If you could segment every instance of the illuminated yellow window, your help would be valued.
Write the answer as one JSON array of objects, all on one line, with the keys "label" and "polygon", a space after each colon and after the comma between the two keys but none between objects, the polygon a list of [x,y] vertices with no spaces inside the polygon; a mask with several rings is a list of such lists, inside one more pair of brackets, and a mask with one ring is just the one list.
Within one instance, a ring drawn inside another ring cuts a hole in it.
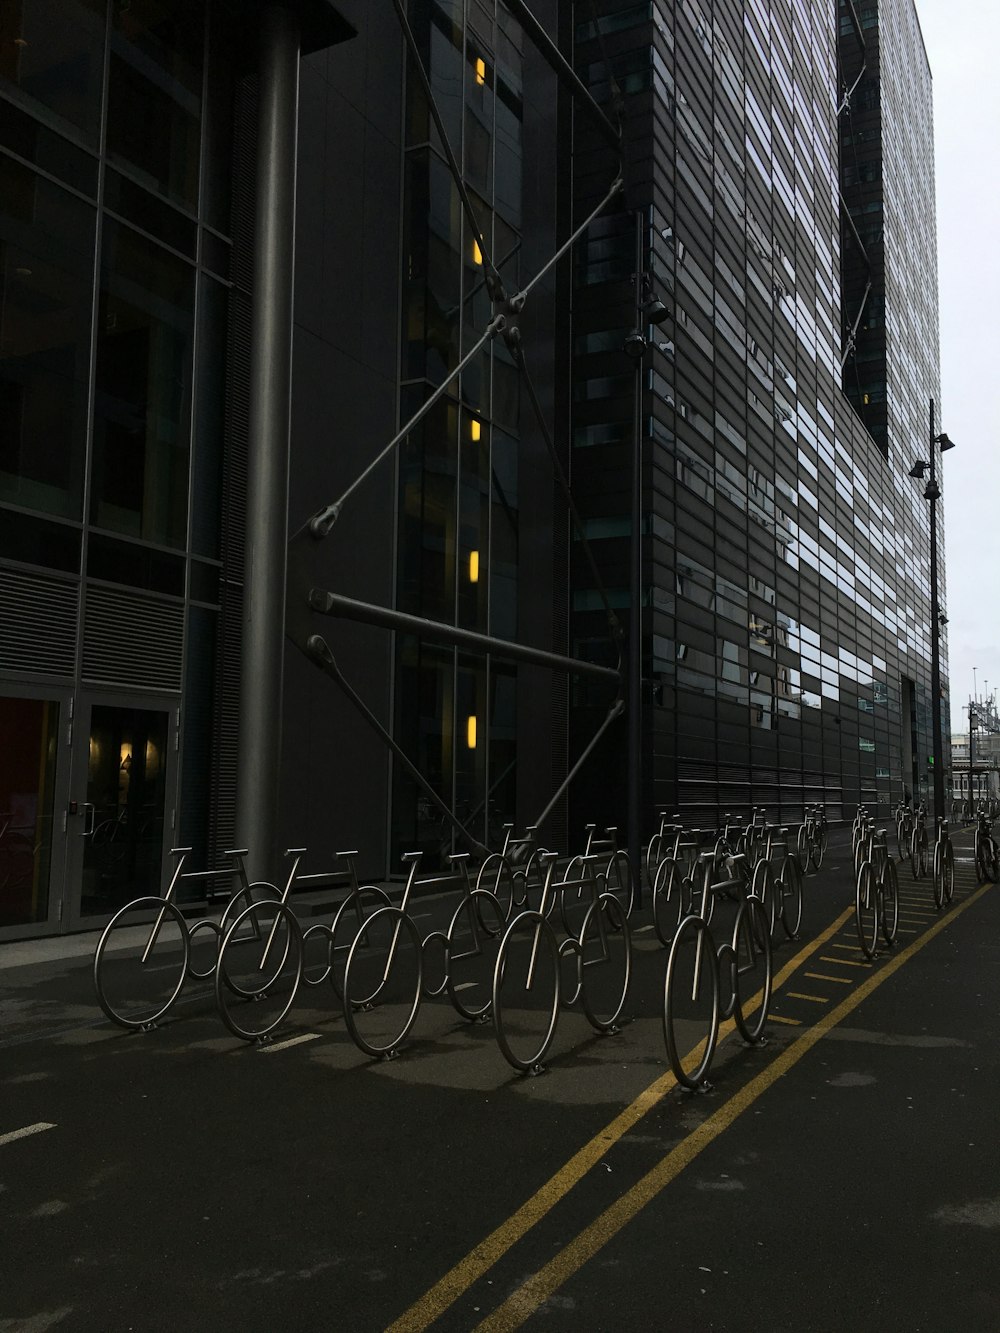
[{"label": "illuminated yellow window", "polygon": [[485,84],[486,76],[486,70],[485,61],[481,58],[477,58],[475,64],[475,71],[476,83],[481,86]]},{"label": "illuminated yellow window", "polygon": [[475,418],[470,419],[470,437],[473,442],[478,442],[481,438],[482,429],[481,422]]},{"label": "illuminated yellow window", "polygon": [[475,715],[470,715],[467,719],[467,745],[469,749],[475,749],[477,742],[477,719]]},{"label": "illuminated yellow window", "polygon": [[472,247],[472,255],[473,263],[478,266],[481,266],[483,262],[482,253],[477,241],[473,240]]},{"label": "illuminated yellow window", "polygon": [[470,583],[475,584],[479,581],[479,550],[471,550],[469,558],[469,579]]}]

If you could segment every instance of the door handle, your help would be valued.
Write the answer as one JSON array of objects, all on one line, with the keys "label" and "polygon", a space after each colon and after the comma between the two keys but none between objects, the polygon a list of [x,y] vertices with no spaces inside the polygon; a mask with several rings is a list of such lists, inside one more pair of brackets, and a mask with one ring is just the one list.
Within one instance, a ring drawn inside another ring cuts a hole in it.
[{"label": "door handle", "polygon": [[94,803],[84,801],[83,806],[84,826],[81,835],[85,837],[93,835],[96,823],[96,808]]}]

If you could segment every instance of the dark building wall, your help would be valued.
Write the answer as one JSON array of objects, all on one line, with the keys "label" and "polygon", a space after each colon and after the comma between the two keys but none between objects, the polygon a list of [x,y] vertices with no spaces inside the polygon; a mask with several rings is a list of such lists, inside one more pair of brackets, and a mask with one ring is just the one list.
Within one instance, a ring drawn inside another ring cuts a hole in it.
[{"label": "dark building wall", "polygon": [[[338,498],[396,432],[398,402],[402,71],[402,38],[392,7],[350,2],[340,7],[359,35],[342,45],[303,60],[301,75],[290,513],[290,535],[319,508]],[[337,687],[291,645],[287,648],[283,750],[282,827],[289,843],[307,842],[321,864],[334,849],[358,848],[360,870],[371,876],[384,873],[388,794],[388,752]],[[392,604],[395,537],[395,458],[388,458],[346,503],[329,537],[310,551],[314,585],[385,606]],[[385,726],[391,725],[391,656],[388,632],[315,616],[314,629],[325,637],[344,673]]]}]

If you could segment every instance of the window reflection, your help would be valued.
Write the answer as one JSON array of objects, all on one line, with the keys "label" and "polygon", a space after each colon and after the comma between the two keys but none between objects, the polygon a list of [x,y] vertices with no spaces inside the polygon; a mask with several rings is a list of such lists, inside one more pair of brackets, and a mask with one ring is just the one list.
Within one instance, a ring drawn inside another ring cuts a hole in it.
[{"label": "window reflection", "polygon": [[91,518],[97,526],[169,545],[183,545],[186,531],[194,274],[188,265],[110,218],[105,223],[98,333]]},{"label": "window reflection", "polygon": [[79,518],[85,438],[90,342],[91,277],[93,265],[94,209],[6,157],[0,156],[0,455],[0,496],[25,507]]},{"label": "window reflection", "polygon": [[190,0],[132,0],[126,5],[113,5],[106,140],[108,156],[128,165],[145,185],[192,208],[197,205],[205,7]]},{"label": "window reflection", "polygon": [[95,142],[99,131],[106,3],[102,0],[5,0],[0,6],[0,87],[11,84],[22,95],[63,120],[86,141]]}]

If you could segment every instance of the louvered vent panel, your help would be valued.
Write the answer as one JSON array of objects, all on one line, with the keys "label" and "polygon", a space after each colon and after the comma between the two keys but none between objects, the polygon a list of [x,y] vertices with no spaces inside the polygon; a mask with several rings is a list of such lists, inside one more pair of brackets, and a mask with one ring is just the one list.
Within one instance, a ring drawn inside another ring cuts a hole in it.
[{"label": "louvered vent panel", "polygon": [[183,605],[101,587],[88,587],[84,622],[83,677],[87,682],[120,685],[178,693],[181,688],[183,652]]},{"label": "louvered vent panel", "polygon": [[74,672],[79,598],[79,585],[73,582],[3,569],[0,573],[0,671],[72,677]]}]

